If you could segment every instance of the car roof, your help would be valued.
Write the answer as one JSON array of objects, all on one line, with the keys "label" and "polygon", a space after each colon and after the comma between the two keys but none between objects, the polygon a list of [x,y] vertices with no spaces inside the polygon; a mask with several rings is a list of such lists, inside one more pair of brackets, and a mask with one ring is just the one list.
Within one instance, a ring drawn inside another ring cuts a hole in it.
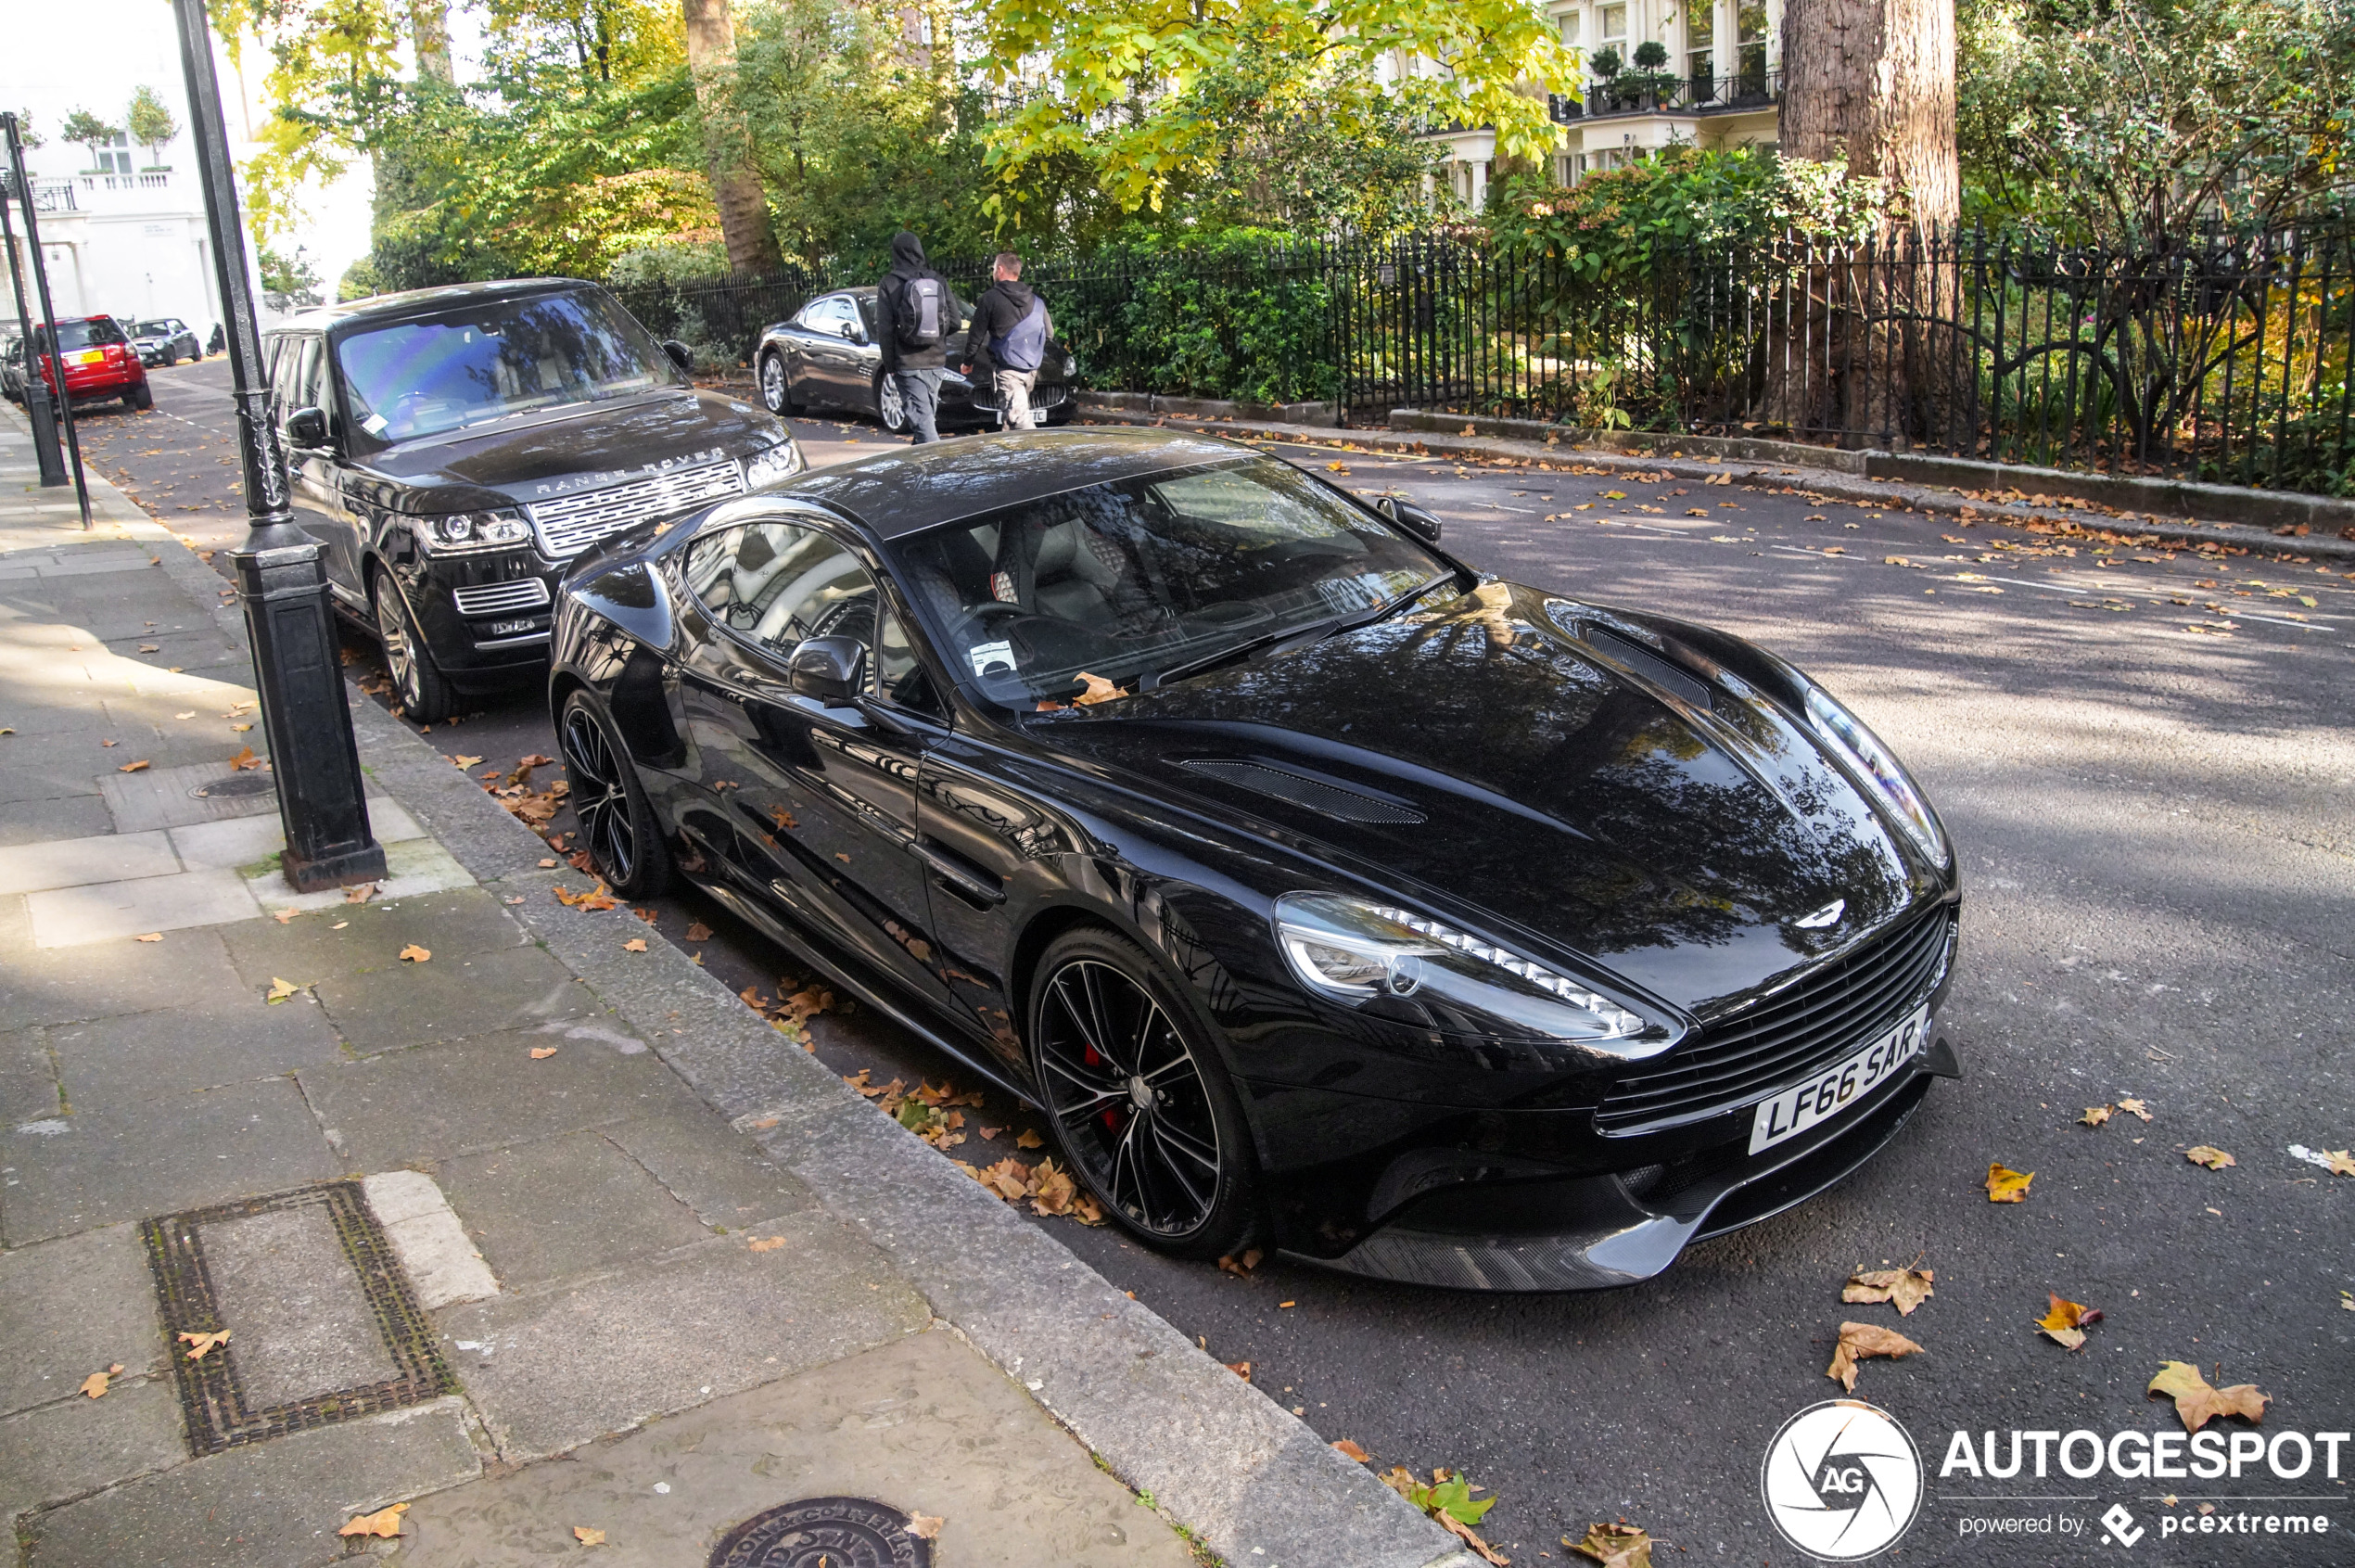
[{"label": "car roof", "polygon": [[1145,429],[1091,428],[1000,433],[948,439],[814,470],[779,486],[773,493],[821,502],[853,517],[878,538],[888,540],[1057,493],[1245,456],[1250,450],[1216,439]]},{"label": "car roof", "polygon": [[578,279],[533,278],[443,286],[375,296],[310,310],[271,329],[274,332],[325,331],[342,325],[402,319],[472,301],[527,298],[541,294],[592,288],[597,286]]}]

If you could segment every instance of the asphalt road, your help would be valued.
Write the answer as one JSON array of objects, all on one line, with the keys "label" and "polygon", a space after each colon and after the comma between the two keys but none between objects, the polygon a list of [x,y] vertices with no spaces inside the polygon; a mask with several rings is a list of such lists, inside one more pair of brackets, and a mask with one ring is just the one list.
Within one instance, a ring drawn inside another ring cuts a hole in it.
[{"label": "asphalt road", "polygon": [[[1595,599],[1658,608],[1735,630],[1796,661],[1849,701],[1908,759],[1956,839],[1967,889],[1963,959],[1941,1024],[1967,1067],[1865,1171],[1799,1211],[1693,1250],[1661,1280],[1605,1296],[1481,1297],[1366,1283],[1270,1258],[1245,1277],[1160,1259],[1106,1230],[1050,1220],[1060,1240],[1332,1439],[1354,1439],[1383,1467],[1458,1467],[1498,1499],[1483,1534],[1520,1562],[1571,1561],[1558,1538],[1623,1517],[1671,1545],[1657,1562],[1799,1562],[1758,1502],[1760,1460],[1788,1416],[1840,1391],[1824,1374],[1843,1319],[1903,1328],[1925,1354],[1866,1362],[1856,1391],[1906,1423],[1929,1470],[1922,1514],[1894,1556],[1912,1562],[2069,1562],[2110,1552],[2097,1516],[2117,1502],[2135,1515],[2139,1558],[2196,1563],[2355,1562],[2354,1447],[2287,1481],[2258,1465],[2215,1481],[1940,1476],[1954,1432],[2177,1430],[2170,1408],[2144,1392],[2163,1360],[2195,1361],[2218,1385],[2252,1383],[2272,1400],[2259,1433],[2355,1430],[2355,1185],[2289,1153],[2355,1145],[2355,572],[2285,560],[2072,546],[2009,528],[1747,489],[1393,459],[1339,445],[1282,451],[1361,490],[1395,488],[1447,519],[1449,545],[1475,567]],[[207,549],[238,537],[224,372],[216,361],[157,373],[154,413],[85,417],[92,462]],[[796,963],[690,893],[658,906],[665,936],[706,924],[706,965],[735,985],[796,979]],[[878,1020],[823,1016],[819,1052],[840,1071],[938,1079],[955,1069]],[[521,694],[429,740],[499,762],[554,747],[535,694]],[[2192,1521],[2203,1502],[2230,1514],[2323,1513],[2326,1536],[2162,1537],[2162,1518]],[[1919,1262],[1938,1291],[1910,1317],[1839,1299],[1851,1269]],[[2106,1312],[2075,1354],[2034,1332],[2051,1292]],[[888,440],[872,427],[803,421],[796,428],[818,464]],[[1991,1205],[1980,1184],[1991,1162],[2038,1174],[2025,1204]],[[2143,1100],[2153,1119],[2078,1125],[2086,1106]],[[2027,1534],[1966,1537],[1969,1521],[2027,1520]],[[2184,1157],[2204,1143],[2238,1162],[2212,1172]]]}]

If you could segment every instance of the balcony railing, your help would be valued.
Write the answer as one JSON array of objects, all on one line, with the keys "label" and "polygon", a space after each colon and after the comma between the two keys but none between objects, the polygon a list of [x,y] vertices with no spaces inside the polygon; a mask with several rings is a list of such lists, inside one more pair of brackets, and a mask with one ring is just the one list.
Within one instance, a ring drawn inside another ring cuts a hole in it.
[{"label": "balcony railing", "polygon": [[42,213],[73,212],[80,210],[74,183],[69,181],[33,181],[32,193],[35,210]]},{"label": "balcony railing", "polygon": [[1750,71],[1732,76],[1683,79],[1651,78],[1630,82],[1641,73],[1628,73],[1611,81],[1591,83],[1584,103],[1564,95],[1549,95],[1549,115],[1558,123],[1637,113],[1695,114],[1744,111],[1770,108],[1779,102],[1782,87],[1781,71]]}]

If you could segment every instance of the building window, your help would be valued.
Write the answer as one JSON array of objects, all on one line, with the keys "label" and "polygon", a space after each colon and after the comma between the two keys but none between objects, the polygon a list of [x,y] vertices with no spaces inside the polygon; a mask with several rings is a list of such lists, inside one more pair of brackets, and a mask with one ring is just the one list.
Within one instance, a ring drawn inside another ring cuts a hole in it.
[{"label": "building window", "polygon": [[130,174],[134,170],[127,134],[118,132],[109,142],[99,146],[96,155],[96,172],[111,174]]},{"label": "building window", "polygon": [[1715,75],[1714,45],[1716,0],[1687,0],[1685,11],[1687,78],[1693,83],[1695,103],[1707,103],[1713,100],[1712,89]]},{"label": "building window", "polygon": [[1598,46],[1617,49],[1624,60],[1628,26],[1628,6],[1623,2],[1598,6],[1597,10],[1598,25]]},{"label": "building window", "polygon": [[1562,44],[1567,47],[1576,49],[1582,42],[1583,11],[1573,10],[1561,16],[1558,20]]},{"label": "building window", "polygon": [[1737,69],[1743,94],[1763,96],[1766,92],[1768,15],[1764,0],[1737,0],[1738,40]]}]

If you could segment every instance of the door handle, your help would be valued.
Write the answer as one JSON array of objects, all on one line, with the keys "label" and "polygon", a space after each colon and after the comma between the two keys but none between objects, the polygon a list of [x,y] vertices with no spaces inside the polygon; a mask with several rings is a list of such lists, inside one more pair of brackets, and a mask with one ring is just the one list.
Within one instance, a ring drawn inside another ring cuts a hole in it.
[{"label": "door handle", "polygon": [[1004,902],[1007,895],[1000,882],[968,868],[957,858],[931,847],[920,839],[909,841],[908,849],[936,875],[973,899],[993,904]]}]

